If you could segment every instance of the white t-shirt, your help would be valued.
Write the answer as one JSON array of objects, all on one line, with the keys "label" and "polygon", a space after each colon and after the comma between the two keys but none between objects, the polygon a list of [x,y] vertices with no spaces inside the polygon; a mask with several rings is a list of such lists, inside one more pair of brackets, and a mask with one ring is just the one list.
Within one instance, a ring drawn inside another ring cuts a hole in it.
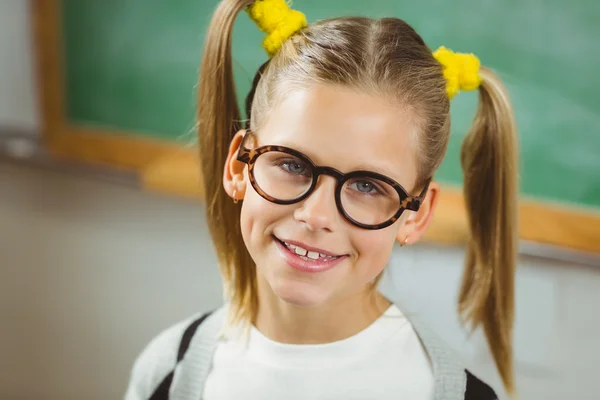
[{"label": "white t-shirt", "polygon": [[392,305],[383,315],[367,328],[353,336],[337,342],[313,345],[282,344],[268,339],[255,328],[251,328],[248,342],[244,341],[241,335],[234,335],[220,342],[213,358],[212,369],[207,379],[204,391],[203,400],[346,400],[391,399],[429,400],[433,398],[433,375],[430,361],[416,333],[410,323],[396,306]]}]

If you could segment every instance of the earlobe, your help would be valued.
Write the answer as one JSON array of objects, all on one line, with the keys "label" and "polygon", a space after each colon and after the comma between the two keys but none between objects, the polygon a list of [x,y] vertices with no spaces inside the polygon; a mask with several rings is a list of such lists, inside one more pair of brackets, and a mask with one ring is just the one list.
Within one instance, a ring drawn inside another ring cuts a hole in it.
[{"label": "earlobe", "polygon": [[403,225],[399,230],[396,239],[401,245],[401,246],[413,244],[419,241],[425,233],[433,215],[438,200],[440,188],[439,184],[436,182],[431,182],[423,201],[418,211],[414,212],[410,212]]},{"label": "earlobe", "polygon": [[223,174],[223,185],[227,194],[235,200],[243,200],[246,188],[245,169],[246,165],[243,163],[237,160],[238,152],[244,136],[246,132],[245,130],[239,130],[234,136],[230,143],[228,154],[224,167]]}]

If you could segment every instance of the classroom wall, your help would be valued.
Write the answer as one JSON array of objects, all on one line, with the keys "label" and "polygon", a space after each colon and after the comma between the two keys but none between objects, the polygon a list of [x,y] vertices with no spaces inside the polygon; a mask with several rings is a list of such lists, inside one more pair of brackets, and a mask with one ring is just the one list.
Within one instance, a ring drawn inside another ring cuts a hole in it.
[{"label": "classroom wall", "polygon": [[39,128],[39,121],[35,88],[33,56],[31,48],[31,18],[28,0],[1,0],[0,5],[0,135],[9,129],[17,130],[21,133],[29,135],[37,135]]}]

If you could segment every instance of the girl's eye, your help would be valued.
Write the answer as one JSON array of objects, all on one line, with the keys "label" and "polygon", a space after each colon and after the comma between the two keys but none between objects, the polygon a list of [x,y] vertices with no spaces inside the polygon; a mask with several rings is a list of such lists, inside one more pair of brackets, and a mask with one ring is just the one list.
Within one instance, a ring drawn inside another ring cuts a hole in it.
[{"label": "girl's eye", "polygon": [[307,173],[308,168],[306,164],[301,161],[296,159],[290,160],[282,160],[279,164],[281,168],[290,173],[296,175],[303,175]]},{"label": "girl's eye", "polygon": [[380,188],[373,182],[366,180],[358,180],[353,182],[349,185],[352,189],[357,191],[361,193],[372,195],[382,194]]}]

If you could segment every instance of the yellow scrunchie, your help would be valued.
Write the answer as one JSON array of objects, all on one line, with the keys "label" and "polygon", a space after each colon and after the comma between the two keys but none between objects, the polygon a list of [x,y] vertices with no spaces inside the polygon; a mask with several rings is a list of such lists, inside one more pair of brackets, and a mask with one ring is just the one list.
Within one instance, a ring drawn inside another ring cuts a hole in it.
[{"label": "yellow scrunchie", "polygon": [[307,26],[306,16],[300,12],[289,8],[285,0],[257,0],[247,8],[247,10],[251,18],[267,36],[263,42],[263,46],[271,58],[281,47],[284,41],[301,29]]},{"label": "yellow scrunchie", "polygon": [[477,89],[480,85],[482,80],[479,75],[480,61],[474,54],[456,53],[442,46],[433,53],[437,61],[441,63],[444,68],[443,73],[447,83],[446,88],[449,98],[452,99],[460,90],[467,91]]}]

